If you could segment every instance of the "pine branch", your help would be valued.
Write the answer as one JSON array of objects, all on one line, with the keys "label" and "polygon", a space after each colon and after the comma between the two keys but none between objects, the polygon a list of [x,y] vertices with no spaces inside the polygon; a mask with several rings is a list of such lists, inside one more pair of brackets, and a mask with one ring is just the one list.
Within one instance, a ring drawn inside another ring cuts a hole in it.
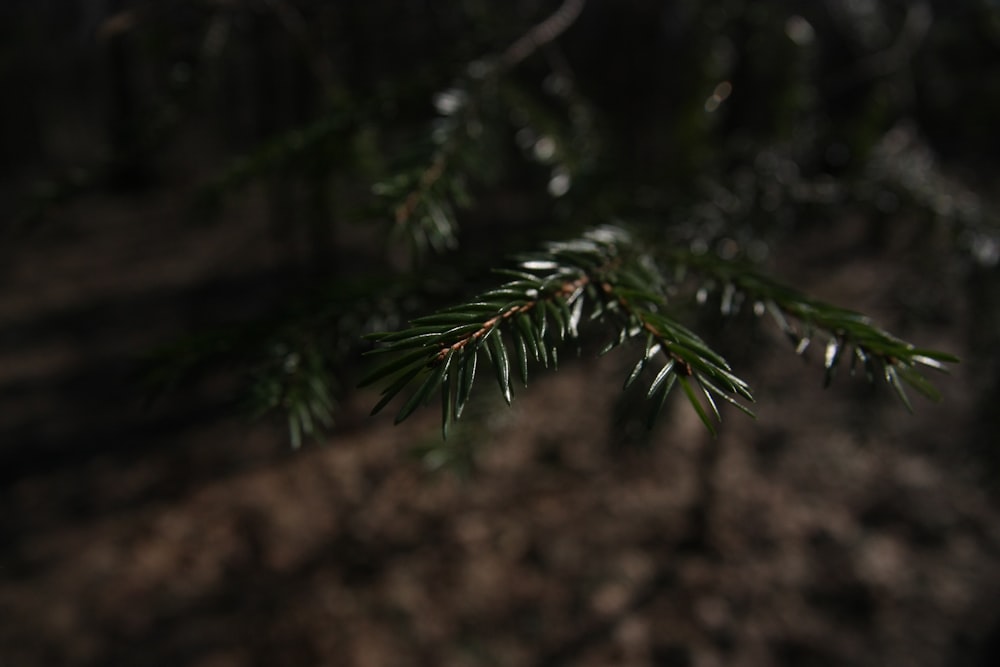
[{"label": "pine branch", "polygon": [[271,358],[254,371],[250,387],[252,404],[258,417],[273,411],[284,413],[287,421],[292,447],[298,449],[305,438],[317,437],[324,429],[329,429],[333,424],[334,401],[333,396],[335,378],[321,352],[314,346],[306,345],[299,352],[284,346],[276,346],[271,352]]},{"label": "pine branch", "polygon": [[239,401],[256,419],[272,413],[285,417],[293,449],[300,447],[304,438],[316,437],[333,425],[339,374],[333,361],[334,351],[320,346],[306,331],[297,331],[297,323],[271,328],[264,322],[202,332],[180,339],[158,350],[147,359],[143,379],[150,403],[161,393],[196,384],[212,374],[234,367],[247,369]]},{"label": "pine branch", "polygon": [[[625,340],[642,336],[645,340],[645,352],[633,368],[625,384],[626,389],[636,380],[650,362],[658,356],[665,360],[645,395],[655,404],[650,416],[650,423],[655,419],[672,389],[678,381],[693,408],[711,433],[716,433],[714,424],[705,408],[706,403],[717,421],[722,419],[715,398],[720,398],[749,415],[754,414],[735,398],[753,399],[749,386],[733,373],[728,363],[695,334],[666,315],[665,285],[658,271],[649,263],[640,261],[632,268],[620,270],[601,286],[612,299],[610,306],[620,311],[623,323],[618,336],[606,349],[610,349]],[[691,385],[696,384],[705,398],[704,405]]]},{"label": "pine branch", "polygon": [[[457,247],[459,226],[454,210],[469,204],[471,199],[465,186],[463,174],[477,174],[480,178],[493,167],[497,158],[482,135],[497,123],[484,122],[484,108],[490,103],[503,105],[502,115],[539,118],[545,116],[536,107],[529,114],[527,94],[518,91],[511,80],[499,85],[506,74],[538,49],[553,41],[574,23],[584,8],[585,0],[566,0],[553,14],[526,33],[499,56],[476,61],[470,64],[465,76],[448,89],[434,95],[434,107],[438,113],[431,134],[435,147],[425,164],[408,173],[375,185],[372,191],[390,202],[394,235],[409,239],[417,259],[431,251],[439,254]],[[549,189],[553,196],[561,196],[568,190],[572,171],[564,158],[570,146],[588,144],[586,148],[593,154],[593,141],[589,131],[590,113],[581,100],[569,94],[569,80],[562,76],[559,95],[571,103],[573,112],[568,119],[571,129],[586,136],[568,140],[561,137],[563,123],[541,123],[548,131],[540,132],[528,142],[535,161],[553,165]],[[542,129],[530,127],[526,118],[521,129],[530,134]]]},{"label": "pine branch", "polygon": [[[946,363],[958,363],[958,357],[939,351],[917,347],[879,328],[867,316],[814,299],[755,271],[747,266],[705,254],[685,253],[672,256],[675,262],[704,276],[722,287],[720,306],[723,315],[734,315],[743,303],[752,302],[755,315],[762,316],[767,313],[793,345],[797,354],[803,355],[816,338],[824,345],[824,386],[829,386],[841,360],[848,358],[852,377],[860,367],[870,383],[881,377],[892,389],[911,413],[912,405],[904,388],[904,383],[933,401],[940,400],[941,394],[919,370],[921,366],[946,372]],[[705,292],[701,291],[699,298],[704,301]]]},{"label": "pine branch", "polygon": [[476,172],[473,168],[484,161],[478,136],[484,126],[479,116],[479,90],[483,81],[468,81],[435,95],[434,105],[438,113],[431,135],[434,147],[426,163],[373,186],[373,193],[387,202],[392,214],[394,237],[408,240],[416,258],[421,258],[429,252],[442,253],[457,247],[458,222],[455,215],[455,208],[470,205],[471,199],[465,185],[465,174]]},{"label": "pine branch", "polygon": [[[623,229],[602,227],[570,242],[548,244],[542,252],[520,257],[516,268],[497,272],[514,279],[459,305],[413,320],[410,327],[400,331],[375,334],[370,337],[381,345],[374,354],[395,354],[395,359],[373,370],[361,384],[388,383],[372,413],[378,412],[407,387],[418,385],[395,416],[398,424],[440,391],[444,437],[452,421],[460,417],[470,395],[482,355],[492,364],[500,391],[509,404],[512,399],[512,377],[516,373],[526,386],[531,363],[557,367],[559,350],[565,342],[579,338],[581,325],[611,322],[615,335],[605,347],[606,351],[636,337],[645,341],[644,353],[626,382],[629,387],[655,359],[662,363],[647,392],[654,418],[677,382],[707,427],[715,432],[706,405],[718,419],[717,397],[747,410],[734,397],[752,398],[747,384],[734,375],[724,359],[666,313],[665,282]],[[696,385],[706,397],[704,405],[694,391]]]},{"label": "pine branch", "polygon": [[[443,436],[467,405],[483,355],[493,367],[497,384],[508,405],[512,401],[514,375],[527,385],[531,364],[556,367],[559,350],[566,342],[579,339],[581,328],[594,324],[611,325],[612,336],[601,353],[635,340],[643,341],[643,351],[625,381],[626,390],[648,369],[654,375],[646,391],[652,424],[674,387],[678,385],[708,430],[715,434],[720,399],[753,416],[740,399],[753,401],[749,385],[736,375],[722,356],[670,315],[666,294],[670,286],[649,253],[622,228],[600,227],[573,241],[549,244],[540,252],[519,257],[516,268],[497,271],[512,280],[456,306],[413,320],[407,329],[370,335],[381,346],[371,353],[394,355],[392,360],[373,370],[361,384],[387,383],[372,413],[377,413],[408,387],[416,386],[397,413],[397,424],[440,393]],[[814,336],[825,336],[825,381],[828,385],[840,360],[850,356],[852,373],[860,363],[871,382],[881,377],[912,411],[904,384],[935,400],[941,395],[917,369],[919,365],[941,370],[956,358],[945,353],[916,347],[880,329],[863,315],[815,300],[736,263],[698,255],[674,255],[673,262],[699,272],[724,285],[721,305],[725,314],[734,313],[740,303],[753,300],[755,313],[770,315],[802,354]]]},{"label": "pine branch", "polygon": [[[354,281],[344,280],[303,291],[295,297],[248,320],[190,334],[154,351],[145,359],[140,375],[150,402],[167,391],[190,390],[210,378],[237,372],[240,379],[238,392],[231,397],[243,410],[257,418],[272,416],[286,421],[291,445],[296,449],[307,439],[320,437],[333,425],[348,371],[344,360],[356,359],[365,331],[397,321],[395,312],[386,309],[402,287],[393,279],[364,278]],[[386,301],[370,299],[373,292],[379,293]]]},{"label": "pine branch", "polygon": [[[574,262],[568,256],[553,249],[552,259],[524,259],[516,270],[499,272],[515,278],[495,289],[482,293],[469,302],[412,321],[410,328],[398,332],[377,334],[370,337],[383,344],[375,353],[397,353],[396,359],[374,370],[362,383],[363,387],[385,379],[390,381],[373,413],[377,412],[412,382],[422,382],[398,412],[396,422],[402,421],[440,389],[442,397],[443,429],[446,434],[452,420],[459,418],[470,396],[482,352],[494,367],[498,385],[507,403],[512,399],[512,363],[522,382],[527,385],[529,360],[548,366],[557,364],[559,345],[566,339],[576,337],[584,301],[583,294],[590,280],[580,261]],[[604,261],[598,246],[592,243],[585,256],[576,259],[599,264]]]}]

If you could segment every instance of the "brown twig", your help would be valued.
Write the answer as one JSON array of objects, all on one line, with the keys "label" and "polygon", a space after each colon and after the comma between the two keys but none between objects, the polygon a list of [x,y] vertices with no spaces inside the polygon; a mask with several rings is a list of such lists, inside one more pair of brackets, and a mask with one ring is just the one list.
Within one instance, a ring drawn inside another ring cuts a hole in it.
[{"label": "brown twig", "polygon": [[558,290],[544,297],[511,308],[498,314],[483,322],[478,330],[450,345],[443,346],[433,360],[433,364],[441,363],[449,353],[459,351],[471,343],[483,337],[490,331],[517,314],[528,312],[541,302],[559,297],[567,297],[575,293],[590,282],[589,276],[584,275],[577,279],[563,283]]},{"label": "brown twig", "polygon": [[575,22],[582,12],[586,0],[566,0],[556,11],[543,21],[535,26],[506,49],[500,58],[499,63],[501,69],[507,69],[516,65],[531,55],[542,46],[551,42],[557,38]]}]

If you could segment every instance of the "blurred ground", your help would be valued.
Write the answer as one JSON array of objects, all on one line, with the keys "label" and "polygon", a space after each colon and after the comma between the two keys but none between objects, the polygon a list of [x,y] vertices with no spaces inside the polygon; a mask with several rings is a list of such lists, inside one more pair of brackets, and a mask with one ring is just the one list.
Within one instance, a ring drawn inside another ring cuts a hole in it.
[{"label": "blurred ground", "polygon": [[[60,227],[5,250],[0,320],[0,666],[182,665],[195,667],[337,665],[364,667],[419,665],[880,666],[994,665],[1000,653],[1000,514],[975,457],[974,368],[967,363],[939,382],[947,398],[940,406],[917,399],[917,415],[910,416],[888,396],[842,376],[824,393],[815,361],[806,369],[770,334],[751,339],[727,332],[759,399],[757,423],[729,411],[720,437],[713,442],[679,399],[645,446],[626,444],[610,415],[628,360],[614,356],[572,363],[523,390],[514,406],[456,430],[453,447],[475,446],[480,465],[472,477],[430,472],[408,453],[438,437],[435,409],[393,429],[385,417],[366,419],[373,397],[361,394],[343,408],[339,427],[329,440],[292,452],[280,427],[242,422],[222,399],[225,379],[195,395],[173,395],[145,410],[131,371],[148,347],[205,322],[244,312],[239,284],[267,284],[275,263],[264,227],[256,224],[252,196],[221,225],[188,227],[175,195],[116,198],[95,194],[60,211]],[[803,234],[783,254],[783,274],[828,299],[866,311],[919,344],[963,353],[970,315],[956,278],[925,270],[891,242],[880,253],[866,249],[859,225]],[[899,304],[918,290],[936,316],[907,321]],[[480,410],[497,408],[490,395]]]}]

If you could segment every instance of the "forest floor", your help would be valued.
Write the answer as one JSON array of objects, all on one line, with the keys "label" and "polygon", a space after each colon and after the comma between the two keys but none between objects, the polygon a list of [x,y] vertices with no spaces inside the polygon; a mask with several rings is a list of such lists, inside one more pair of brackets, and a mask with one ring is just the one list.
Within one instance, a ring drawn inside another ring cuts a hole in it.
[{"label": "forest floor", "polygon": [[[621,355],[579,360],[536,380],[507,410],[489,395],[476,407],[484,416],[456,429],[445,453],[476,456],[470,474],[432,470],[415,452],[438,440],[437,410],[425,410],[398,428],[386,417],[366,418],[374,396],[360,392],[342,406],[333,435],[293,452],[280,426],[244,421],[219,399],[226,381],[144,407],[133,369],[148,349],[207,322],[253,310],[234,285],[269,281],[271,243],[251,196],[220,225],[189,227],[170,196],[154,194],[129,199],[92,195],[60,210],[56,229],[38,231],[3,251],[0,305],[0,667],[121,665],[213,667],[330,665],[360,667],[525,665],[746,667],[995,665],[1000,655],[1000,502],[982,474],[975,369],[968,363],[937,379],[946,397],[939,405],[916,398],[912,417],[889,394],[842,375],[824,392],[816,356],[804,367],[775,336],[725,333],[755,390],[757,422],[730,410],[715,440],[678,396],[649,438],[615,424],[612,409],[629,361]],[[847,221],[835,229],[804,231],[778,268],[784,276],[832,301],[871,313],[884,325],[925,346],[966,352],[970,315],[959,278],[942,269],[937,275],[908,255],[908,235],[876,252],[867,246],[862,225]],[[906,303],[929,303],[932,317],[906,317]]]}]

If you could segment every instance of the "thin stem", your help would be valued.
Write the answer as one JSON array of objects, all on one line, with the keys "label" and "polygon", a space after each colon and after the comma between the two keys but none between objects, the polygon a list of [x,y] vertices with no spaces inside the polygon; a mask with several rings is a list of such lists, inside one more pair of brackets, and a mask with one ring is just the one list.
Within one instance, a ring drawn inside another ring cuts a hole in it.
[{"label": "thin stem", "polygon": [[551,15],[543,21],[535,26],[510,46],[502,55],[499,62],[501,69],[508,69],[515,66],[530,56],[541,47],[553,41],[572,25],[582,13],[586,0],[565,0],[561,6]]},{"label": "thin stem", "polygon": [[435,356],[431,364],[435,365],[441,363],[451,352],[455,352],[478,340],[505,321],[518,314],[530,311],[540,303],[561,297],[565,298],[575,293],[590,282],[589,276],[584,275],[574,281],[567,281],[561,285],[559,289],[544,296],[510,308],[484,321],[480,328],[463,338],[450,345],[444,346]]}]

